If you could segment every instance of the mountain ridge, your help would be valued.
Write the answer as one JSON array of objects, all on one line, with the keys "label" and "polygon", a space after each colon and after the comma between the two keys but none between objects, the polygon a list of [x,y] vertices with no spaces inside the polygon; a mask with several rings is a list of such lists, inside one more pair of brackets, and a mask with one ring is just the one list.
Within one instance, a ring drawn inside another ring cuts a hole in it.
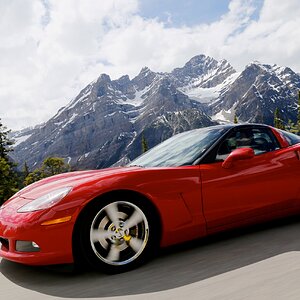
[{"label": "mountain ridge", "polygon": [[296,119],[297,103],[297,92],[300,88],[300,76],[288,67],[282,67],[254,62],[248,64],[242,72],[237,72],[226,59],[218,61],[211,57],[203,55],[197,55],[191,59],[182,67],[176,68],[169,73],[155,72],[145,67],[131,80],[127,74],[113,81],[108,74],[102,74],[95,80],[82,89],[78,95],[46,122],[27,131],[18,132],[13,135],[17,142],[14,150],[13,159],[22,165],[26,161],[31,169],[39,166],[45,157],[52,156],[64,157],[74,168],[103,168],[121,162],[127,162],[141,154],[141,140],[143,135],[151,148],[176,133],[191,129],[212,125],[221,122],[232,121],[235,113],[241,122],[257,122],[272,123],[275,108],[279,107],[285,121]]}]

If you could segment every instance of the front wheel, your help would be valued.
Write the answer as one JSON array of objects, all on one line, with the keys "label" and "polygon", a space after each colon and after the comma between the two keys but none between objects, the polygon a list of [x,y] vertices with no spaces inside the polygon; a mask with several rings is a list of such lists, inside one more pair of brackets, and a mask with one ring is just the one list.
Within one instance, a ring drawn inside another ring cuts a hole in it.
[{"label": "front wheel", "polygon": [[133,199],[130,201],[118,201],[114,200],[106,201],[99,201],[89,206],[80,223],[79,230],[79,237],[77,245],[79,249],[80,257],[96,268],[105,272],[112,273],[119,273],[136,267],[150,258],[155,248],[156,251],[158,244],[158,233],[158,229],[149,205]]}]

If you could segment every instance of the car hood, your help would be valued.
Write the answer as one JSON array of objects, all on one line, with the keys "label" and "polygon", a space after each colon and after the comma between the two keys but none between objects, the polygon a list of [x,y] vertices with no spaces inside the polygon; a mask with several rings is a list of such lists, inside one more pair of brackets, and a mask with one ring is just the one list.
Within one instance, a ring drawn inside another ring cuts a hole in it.
[{"label": "car hood", "polygon": [[80,171],[65,173],[53,176],[43,179],[28,186],[21,190],[10,199],[12,200],[15,198],[35,199],[43,195],[56,189],[64,187],[71,187],[76,188],[76,187],[91,181],[98,181],[102,179],[134,171],[135,170],[142,169],[138,167],[119,167],[115,168],[111,168],[98,170]]}]

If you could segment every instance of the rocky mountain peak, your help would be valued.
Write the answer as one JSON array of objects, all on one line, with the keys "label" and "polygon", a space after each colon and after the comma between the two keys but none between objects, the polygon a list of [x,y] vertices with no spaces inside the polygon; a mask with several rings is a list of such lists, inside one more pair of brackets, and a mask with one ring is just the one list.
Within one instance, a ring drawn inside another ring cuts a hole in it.
[{"label": "rocky mountain peak", "polygon": [[295,121],[297,110],[297,92],[300,88],[300,76],[287,67],[281,67],[275,64],[273,65],[265,64],[255,61],[247,65],[245,68],[232,84],[226,88],[216,101],[210,104],[214,120],[225,121],[232,121],[235,113],[239,120],[245,122],[261,122],[273,125],[274,113],[275,109],[279,108],[282,113],[283,120],[287,123],[289,119]]},{"label": "rocky mountain peak", "polygon": [[265,67],[263,67],[263,63],[262,65],[259,61],[253,61],[251,62],[245,66],[245,68],[242,72],[254,71],[257,72],[264,70],[265,70]]},{"label": "rocky mountain peak", "polygon": [[177,78],[178,79],[183,77],[189,80],[195,78],[196,78],[206,73],[215,66],[219,63],[215,60],[211,58],[204,55],[197,55],[199,56],[195,56],[188,61],[183,67],[177,68],[176,68],[171,72],[173,76]]},{"label": "rocky mountain peak", "polygon": [[110,83],[111,81],[111,80],[110,76],[104,73],[102,73],[98,78],[96,82],[97,84]]},{"label": "rocky mountain peak", "polygon": [[[280,85],[284,84],[289,86],[291,88],[299,86],[300,83],[299,78],[299,74],[295,73],[291,68],[287,67],[283,67],[276,64],[271,65],[267,64],[263,64],[259,62],[255,61],[246,66],[245,70],[241,74],[241,76],[247,76],[251,75],[251,77],[261,81],[261,85],[263,82],[267,85],[271,81],[277,82],[279,86]],[[258,77],[256,76],[261,75]]]},{"label": "rocky mountain peak", "polygon": [[141,90],[145,89],[145,87],[151,84],[157,75],[158,74],[152,71],[147,67],[143,67],[140,72],[137,76],[132,79],[132,83],[136,86],[137,90]]},{"label": "rocky mountain peak", "polygon": [[216,61],[216,60],[208,56],[201,54],[202,55],[197,55],[193,57],[186,63],[184,67],[198,68],[203,66],[203,64],[206,64],[212,61]]},{"label": "rocky mountain peak", "polygon": [[152,72],[149,67],[146,66],[142,68],[139,74],[144,74],[145,76],[150,72]]},{"label": "rocky mountain peak", "polygon": [[176,85],[181,87],[186,90],[188,86],[188,89],[200,87],[209,88],[217,85],[224,81],[227,77],[236,72],[232,66],[225,60],[218,61],[208,56],[202,55],[198,55],[189,60],[184,66],[180,68],[176,68],[171,72],[171,76],[175,79]]},{"label": "rocky mountain peak", "polygon": [[122,76],[118,79],[116,80],[116,84],[117,83],[123,86],[130,83],[130,79],[128,75],[124,75]]}]

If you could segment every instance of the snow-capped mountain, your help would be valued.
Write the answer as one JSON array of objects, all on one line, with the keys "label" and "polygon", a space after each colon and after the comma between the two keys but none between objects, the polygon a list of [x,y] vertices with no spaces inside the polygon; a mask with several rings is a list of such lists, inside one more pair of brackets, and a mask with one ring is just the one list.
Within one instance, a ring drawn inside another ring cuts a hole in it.
[{"label": "snow-capped mountain", "polygon": [[[112,81],[108,75],[103,74],[96,80],[84,88],[67,106],[60,109],[56,115],[39,128],[28,133],[24,133],[22,142],[15,147],[14,157],[21,165],[26,161],[30,168],[40,165],[44,158],[53,155],[64,157],[66,161],[79,168],[98,168],[107,167],[121,160],[130,160],[142,153],[141,140],[143,133],[150,148],[176,133],[199,127],[208,126],[215,123],[203,112],[203,105],[191,99],[177,88],[169,74],[156,73],[147,68],[143,68],[139,74],[131,80],[127,75]],[[18,136],[19,142],[22,136]]]},{"label": "snow-capped mountain", "polygon": [[230,75],[236,72],[232,66],[225,60],[218,61],[210,57],[203,55],[199,55],[194,57],[186,63],[184,67],[176,68],[170,73],[170,77],[174,79],[176,86],[184,90],[188,91],[192,89],[201,88],[211,88],[223,83],[226,78]]},{"label": "snow-capped mountain", "polygon": [[107,74],[100,75],[98,79],[86,86],[67,106],[60,109],[57,114],[45,123],[29,130],[18,132],[15,136],[17,142],[15,146],[14,158],[21,165],[26,161],[31,169],[40,165],[44,158],[50,156],[64,157],[74,168],[102,168],[115,164],[125,163],[142,153],[141,140],[143,134],[150,148],[176,133],[195,128],[213,125],[217,121],[227,122],[232,121],[235,112],[241,122],[254,121],[272,124],[274,111],[277,106],[281,109],[285,120],[296,120],[297,98],[296,93],[300,87],[300,76],[290,69],[256,63],[249,64],[243,72],[239,73],[225,60],[218,61],[210,57],[200,55],[194,57],[181,68],[177,68],[169,73],[155,73],[145,66],[136,77],[131,80],[127,74],[116,80],[112,80]]},{"label": "snow-capped mountain", "polygon": [[242,122],[258,122],[272,124],[274,117],[274,112],[277,107],[280,109],[282,119],[287,123],[289,119],[295,121],[297,112],[297,95],[300,88],[300,76],[289,68],[269,65],[254,62],[246,66],[245,70],[239,74],[234,74],[238,77],[223,89],[216,100],[208,104],[211,109],[212,119],[221,121],[232,120],[235,113]]}]

